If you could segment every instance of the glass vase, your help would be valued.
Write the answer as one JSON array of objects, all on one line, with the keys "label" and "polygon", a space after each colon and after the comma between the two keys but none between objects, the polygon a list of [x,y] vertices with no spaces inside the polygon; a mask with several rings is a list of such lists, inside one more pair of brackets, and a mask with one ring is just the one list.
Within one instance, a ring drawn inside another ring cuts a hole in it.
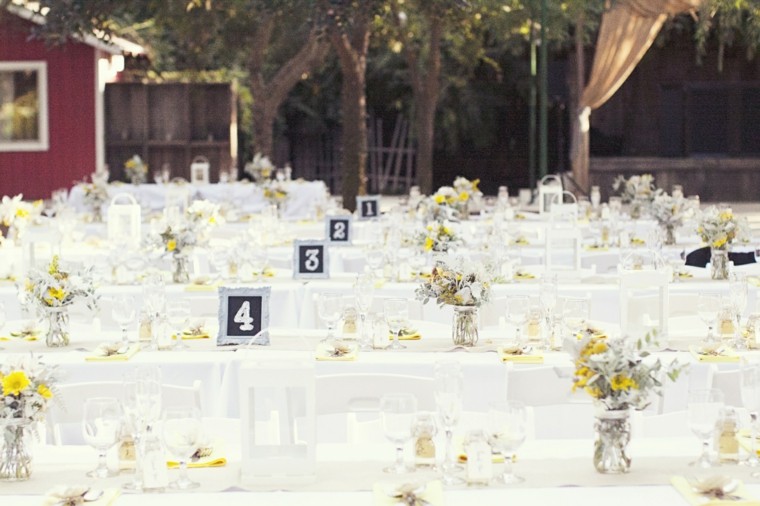
[{"label": "glass vase", "polygon": [[178,283],[185,284],[189,282],[188,257],[185,255],[173,255],[173,272],[172,274],[174,283]]},{"label": "glass vase", "polygon": [[638,219],[641,217],[642,205],[640,200],[636,199],[631,201],[629,213],[631,219]]},{"label": "glass vase", "polygon": [[711,256],[710,260],[711,268],[711,278],[717,280],[725,280],[729,278],[728,261],[728,251],[724,249],[711,248]]},{"label": "glass vase", "polygon": [[0,440],[0,481],[21,481],[30,479],[32,468],[31,442],[32,432],[32,422],[25,419],[16,419],[4,420],[0,419],[0,429],[2,433]]},{"label": "glass vase", "polygon": [[468,347],[473,346],[477,343],[479,337],[478,332],[478,308],[475,306],[453,306],[454,310],[453,320],[452,337],[455,346],[464,346]]},{"label": "glass vase", "polygon": [[69,315],[66,307],[59,307],[57,308],[48,308],[46,316],[48,323],[48,327],[45,339],[47,347],[60,347],[67,346],[70,340],[69,329]]},{"label": "glass vase", "polygon": [[675,229],[674,225],[663,225],[663,245],[676,245]]},{"label": "glass vase", "polygon": [[627,447],[630,440],[630,410],[597,410],[595,428],[596,436],[594,446],[594,465],[598,473],[607,474],[620,474],[627,473],[630,469],[631,460],[627,453]]}]

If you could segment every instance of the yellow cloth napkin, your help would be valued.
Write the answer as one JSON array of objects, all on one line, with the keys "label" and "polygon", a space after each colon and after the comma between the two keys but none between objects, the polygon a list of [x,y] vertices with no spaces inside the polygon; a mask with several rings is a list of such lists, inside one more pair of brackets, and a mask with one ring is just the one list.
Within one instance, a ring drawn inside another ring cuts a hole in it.
[{"label": "yellow cloth napkin", "polygon": [[741,499],[725,499],[711,498],[701,494],[694,489],[687,479],[681,476],[675,476],[671,478],[671,483],[675,488],[689,504],[696,506],[716,506],[725,505],[760,506],[760,502],[749,495],[742,484],[730,495],[737,496]]},{"label": "yellow cloth napkin", "polygon": [[129,347],[125,353],[111,355],[107,356],[95,355],[89,355],[85,357],[85,361],[98,362],[110,362],[127,361],[133,356],[140,350],[140,345],[136,343],[129,346]]},{"label": "yellow cloth napkin", "polygon": [[694,277],[692,273],[688,272],[679,272],[675,274],[679,279],[683,279],[692,278]]},{"label": "yellow cloth napkin", "polygon": [[[190,468],[197,468],[220,467],[224,466],[228,463],[225,457],[215,456],[212,454],[211,456],[199,459],[198,461],[192,462],[188,462],[187,467]],[[167,461],[167,467],[171,469],[179,467],[179,462],[173,461]]]},{"label": "yellow cloth napkin", "polygon": [[502,347],[498,348],[499,355],[503,362],[507,362],[531,364],[541,364],[544,362],[544,358],[543,354],[539,353],[516,354],[509,351]]},{"label": "yellow cloth napkin", "polygon": [[608,251],[610,247],[603,245],[589,244],[591,245],[585,245],[584,248],[587,251]]},{"label": "yellow cloth napkin", "polygon": [[701,353],[696,349],[692,347],[690,350],[692,355],[700,362],[713,363],[726,363],[739,362],[740,360],[740,356],[732,352],[724,352],[720,354],[716,355],[706,354]]},{"label": "yellow cloth napkin", "polygon": [[335,355],[331,352],[334,348],[332,344],[320,343],[317,348],[315,357],[317,361],[355,361],[359,352],[355,346],[351,346],[349,351],[347,353],[340,355]]},{"label": "yellow cloth napkin", "polygon": [[518,246],[525,246],[530,244],[530,242],[524,237],[518,237],[516,240],[512,241],[512,244]]},{"label": "yellow cloth napkin", "polygon": [[[401,334],[400,338],[398,339],[402,341],[407,340],[421,340],[421,334],[417,330],[405,329]],[[395,335],[391,333],[389,335],[389,340],[393,340]]]},{"label": "yellow cloth napkin", "polygon": [[213,291],[217,291],[219,284],[187,284],[184,289],[187,292],[194,292]]},{"label": "yellow cloth napkin", "polygon": [[760,287],[760,277],[756,276],[747,276],[746,279],[749,284],[754,286],[756,287]]},{"label": "yellow cloth napkin", "polygon": [[518,220],[522,220],[526,219],[526,216],[524,214],[520,213],[516,213],[514,217],[514,219]]},{"label": "yellow cloth napkin", "polygon": [[630,239],[630,244],[633,245],[645,245],[645,240],[642,239],[637,237],[634,237]]},{"label": "yellow cloth napkin", "polygon": [[[419,498],[424,500],[430,506],[442,506],[444,503],[442,486],[440,481],[436,480],[419,486],[420,491],[416,494]],[[398,499],[393,496],[396,489],[392,484],[378,484],[373,485],[373,504],[377,506],[388,506],[401,504]]]},{"label": "yellow cloth napkin", "polygon": [[[199,333],[194,333],[190,331],[184,331],[182,334],[182,340],[189,340],[206,339],[210,338],[210,334],[206,331],[203,331]],[[177,338],[176,334],[172,334],[172,340]]]},{"label": "yellow cloth napkin", "polygon": [[21,338],[27,341],[34,341],[38,340],[40,331],[36,329],[31,330],[23,329],[22,330],[10,332],[10,336],[16,338]]},{"label": "yellow cloth napkin", "polygon": [[517,280],[526,280],[535,279],[536,277],[535,275],[529,272],[523,271],[517,271],[514,275],[514,279]]}]

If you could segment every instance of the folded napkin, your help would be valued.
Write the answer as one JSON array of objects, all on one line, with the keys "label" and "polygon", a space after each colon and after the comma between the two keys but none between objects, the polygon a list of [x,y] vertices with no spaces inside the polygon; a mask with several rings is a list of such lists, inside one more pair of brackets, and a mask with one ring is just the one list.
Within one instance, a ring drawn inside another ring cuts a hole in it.
[{"label": "folded napkin", "polygon": [[317,348],[315,358],[319,361],[352,361],[356,360],[358,354],[358,350],[356,346],[342,342],[337,342],[335,343],[320,343]]},{"label": "folded napkin", "polygon": [[646,244],[645,240],[642,239],[637,237],[634,237],[630,239],[630,244],[633,245],[644,245]]},{"label": "folded napkin", "polygon": [[680,271],[675,273],[675,276],[680,279],[685,279],[692,278],[694,277],[692,273],[685,271]]},{"label": "folded napkin", "polygon": [[718,348],[713,350],[702,350],[697,347],[691,347],[690,351],[694,358],[700,362],[713,363],[725,363],[740,362],[740,356],[730,350]]},{"label": "folded napkin", "polygon": [[514,279],[517,280],[523,280],[536,279],[536,276],[530,272],[518,270],[514,275]]},{"label": "folded napkin", "polygon": [[[213,449],[204,448],[197,451],[195,456],[191,458],[187,465],[188,468],[197,468],[220,467],[226,466],[227,462],[226,458],[213,451]],[[179,462],[175,461],[167,461],[167,467],[171,469],[179,467]],[[207,451],[208,455],[200,456],[204,454],[204,450],[211,450]]]},{"label": "folded napkin", "polygon": [[77,506],[81,505],[94,506],[111,506],[121,494],[121,490],[117,488],[111,488],[103,490],[91,488],[86,486],[57,486],[45,495],[43,504],[46,506]]},{"label": "folded napkin", "polygon": [[512,346],[506,346],[504,347],[499,347],[498,350],[499,355],[503,362],[508,362],[532,364],[542,364],[544,361],[544,356],[540,353],[532,353],[530,348],[523,348]]},{"label": "folded napkin", "polygon": [[594,244],[588,244],[590,245],[585,245],[584,248],[587,251],[608,251],[609,249],[610,248],[606,245]]},{"label": "folded napkin", "polygon": [[[402,329],[401,335],[399,336],[399,340],[421,340],[421,334],[415,329]],[[392,340],[395,338],[394,334],[390,333],[389,335],[389,339]]]},{"label": "folded napkin", "polygon": [[749,284],[756,287],[760,287],[760,277],[756,276],[747,276],[746,279]]},{"label": "folded napkin", "polygon": [[747,493],[741,481],[733,481],[730,477],[716,476],[702,480],[698,483],[693,483],[681,476],[675,476],[671,478],[671,483],[688,503],[695,506],[716,506],[725,505],[760,506],[760,502]]},{"label": "folded napkin", "polygon": [[95,351],[93,355],[89,355],[85,357],[85,361],[97,362],[126,361],[136,354],[140,349],[140,345],[137,343],[129,345],[128,348],[120,353],[120,344],[117,343],[113,344],[107,343],[109,344],[101,344]]},{"label": "folded napkin", "polygon": [[519,237],[513,241],[512,242],[513,245],[520,246],[525,246],[530,244],[530,242],[524,237]]},{"label": "folded napkin", "polygon": [[10,332],[10,336],[16,338],[21,338],[28,341],[34,341],[38,340],[41,331],[31,326],[26,326],[18,330]]},{"label": "folded napkin", "polygon": [[414,506],[442,506],[444,503],[442,486],[440,481],[436,480],[423,484],[416,483],[398,484],[375,484],[373,487],[373,503],[377,506],[387,506],[400,504]]},{"label": "folded napkin", "polygon": [[[503,464],[505,461],[504,455],[500,453],[492,453],[492,463],[497,464]],[[460,452],[457,456],[457,461],[463,464],[467,462],[468,458],[465,452]],[[516,457],[513,455],[512,460],[513,464],[516,460]]]},{"label": "folded napkin", "polygon": [[515,220],[525,220],[526,218],[526,216],[524,214],[520,213],[516,213],[514,217]]},{"label": "folded napkin", "polygon": [[[208,339],[210,335],[203,322],[199,322],[201,323],[194,324],[189,328],[183,331],[181,336],[183,340],[204,339]],[[176,334],[172,334],[172,340],[177,338]]]},{"label": "folded napkin", "polygon": [[216,283],[212,284],[189,284],[184,287],[185,292],[196,292],[213,291],[217,291],[220,285]]}]

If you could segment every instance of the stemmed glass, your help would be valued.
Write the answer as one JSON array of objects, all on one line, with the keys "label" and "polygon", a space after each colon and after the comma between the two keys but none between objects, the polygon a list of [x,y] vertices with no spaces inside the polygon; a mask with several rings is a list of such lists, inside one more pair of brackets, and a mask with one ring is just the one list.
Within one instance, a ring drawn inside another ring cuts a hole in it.
[{"label": "stemmed glass", "polygon": [[386,322],[390,330],[394,335],[393,341],[387,349],[397,350],[407,348],[403,345],[399,341],[401,333],[408,322],[409,318],[408,305],[408,300],[401,298],[392,298],[384,300],[384,310]]},{"label": "stemmed glass", "polygon": [[327,293],[323,293],[318,296],[317,303],[318,315],[320,319],[324,321],[327,327],[327,336],[320,342],[331,342],[335,340],[335,327],[342,314],[342,298],[339,294]]},{"label": "stemmed glass", "polygon": [[556,277],[549,281],[545,281],[541,283],[539,296],[539,300],[546,329],[544,341],[544,346],[546,350],[551,350],[553,343],[552,338],[554,323],[554,319],[557,303],[557,288]]},{"label": "stemmed glass", "polygon": [[127,295],[118,295],[113,298],[113,303],[111,311],[111,315],[115,322],[120,326],[122,334],[121,339],[121,346],[125,348],[129,345],[127,330],[130,324],[135,321],[136,313],[136,303],[134,297]]},{"label": "stemmed glass", "polygon": [[582,331],[589,316],[590,308],[590,302],[587,298],[575,297],[565,297],[563,301],[563,321],[568,330],[571,334],[571,338],[576,338],[578,333]]},{"label": "stemmed glass", "polygon": [[0,331],[3,329],[6,323],[6,316],[7,316],[5,304],[2,302],[0,302]]},{"label": "stemmed glass", "polygon": [[97,468],[87,473],[87,477],[104,478],[118,474],[108,469],[106,461],[106,452],[119,441],[121,436],[123,415],[119,401],[112,397],[96,397],[85,399],[82,429],[83,437],[88,444],[98,451],[98,464]]},{"label": "stemmed glass", "polygon": [[369,249],[366,254],[366,261],[369,268],[373,276],[378,279],[383,279],[382,275],[378,276],[378,270],[382,267],[385,260],[385,253],[379,245],[374,248]]},{"label": "stemmed glass", "polygon": [[261,245],[251,251],[249,257],[255,281],[261,281],[263,278],[267,264],[268,258],[268,251],[266,247]]},{"label": "stemmed glass", "polygon": [[443,473],[442,480],[445,485],[454,485],[463,483],[462,479],[453,473],[459,469],[455,461],[452,446],[453,429],[459,421],[461,415],[463,399],[463,377],[460,364],[456,362],[438,362],[435,367],[434,380],[435,378],[434,394],[438,415],[446,436],[446,445],[445,456],[441,467]]},{"label": "stemmed glass", "polygon": [[710,346],[718,343],[713,333],[713,328],[720,309],[720,299],[717,295],[700,293],[698,296],[697,307],[697,311],[700,318],[708,327],[708,332],[704,344]]},{"label": "stemmed glass", "polygon": [[422,276],[422,270],[425,266],[427,261],[426,257],[422,254],[413,254],[409,260],[409,265],[412,271],[414,281],[415,280],[420,280]]},{"label": "stemmed glass", "polygon": [[521,483],[524,479],[513,474],[512,453],[520,447],[526,438],[527,430],[527,411],[525,405],[518,401],[505,401],[491,404],[488,413],[488,428],[489,440],[492,446],[500,451],[504,458],[504,466],[503,475],[495,480],[498,483],[508,484]]},{"label": "stemmed glass", "polygon": [[748,286],[746,277],[732,274],[729,283],[729,296],[735,321],[734,330],[734,348],[738,350],[746,350],[747,346],[742,336],[741,329],[741,321],[742,315],[746,309],[748,296]]},{"label": "stemmed glass", "polygon": [[187,475],[187,462],[197,450],[202,437],[202,427],[200,415],[197,409],[190,407],[173,407],[165,409],[163,419],[163,437],[167,450],[179,461],[180,477],[169,484],[169,488],[183,490],[198,488],[200,483],[191,481]]},{"label": "stemmed glass", "polygon": [[167,315],[171,326],[175,333],[175,343],[173,349],[176,350],[184,350],[189,348],[183,341],[183,334],[185,329],[188,324],[190,317],[190,309],[188,301],[184,300],[176,299],[167,302]]},{"label": "stemmed glass", "polygon": [[415,471],[413,467],[405,466],[403,452],[403,446],[412,436],[412,426],[417,408],[417,400],[414,395],[407,393],[389,393],[382,397],[380,403],[380,414],[385,435],[396,447],[396,459],[394,464],[384,469],[385,473],[404,474]]},{"label": "stemmed glass", "polygon": [[368,350],[372,349],[372,340],[367,328],[366,318],[373,301],[374,295],[374,282],[372,278],[366,275],[361,275],[357,277],[354,286],[354,293],[357,307],[361,323],[360,346],[360,350]]},{"label": "stemmed glass", "polygon": [[[757,454],[758,418],[758,412],[760,409],[760,364],[754,363],[750,364],[742,363],[740,382],[742,402],[744,406],[749,412],[750,418],[751,446],[749,455],[744,464],[750,467],[756,467],[760,466],[760,461]],[[753,476],[758,476],[760,473],[756,471]]]},{"label": "stemmed glass", "polygon": [[522,345],[524,340],[523,337],[522,327],[526,320],[530,307],[530,300],[528,296],[524,295],[514,295],[507,298],[507,318],[515,327],[515,339],[518,345]]},{"label": "stemmed glass", "polygon": [[698,459],[690,464],[697,467],[708,468],[712,466],[712,458],[710,452],[711,441],[715,430],[715,426],[723,407],[723,397],[722,392],[716,389],[694,390],[689,394],[688,415],[689,427],[696,436],[702,440],[702,451]]}]

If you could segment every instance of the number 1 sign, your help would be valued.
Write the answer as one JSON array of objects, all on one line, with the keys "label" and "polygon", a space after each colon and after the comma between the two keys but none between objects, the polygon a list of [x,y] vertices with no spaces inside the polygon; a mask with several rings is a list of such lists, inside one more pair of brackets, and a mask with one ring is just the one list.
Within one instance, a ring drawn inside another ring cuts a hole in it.
[{"label": "number 1 sign", "polygon": [[376,196],[356,196],[356,207],[359,220],[368,220],[375,219],[380,217],[380,196],[374,195]]},{"label": "number 1 sign", "polygon": [[329,278],[329,268],[328,247],[326,241],[295,240],[294,244],[293,267],[293,273],[294,279],[325,279]]},{"label": "number 1 sign", "polygon": [[269,345],[269,304],[271,287],[253,288],[237,288],[219,287],[219,294],[220,305],[219,314],[219,332],[216,345],[231,345],[251,343],[257,345]]}]

